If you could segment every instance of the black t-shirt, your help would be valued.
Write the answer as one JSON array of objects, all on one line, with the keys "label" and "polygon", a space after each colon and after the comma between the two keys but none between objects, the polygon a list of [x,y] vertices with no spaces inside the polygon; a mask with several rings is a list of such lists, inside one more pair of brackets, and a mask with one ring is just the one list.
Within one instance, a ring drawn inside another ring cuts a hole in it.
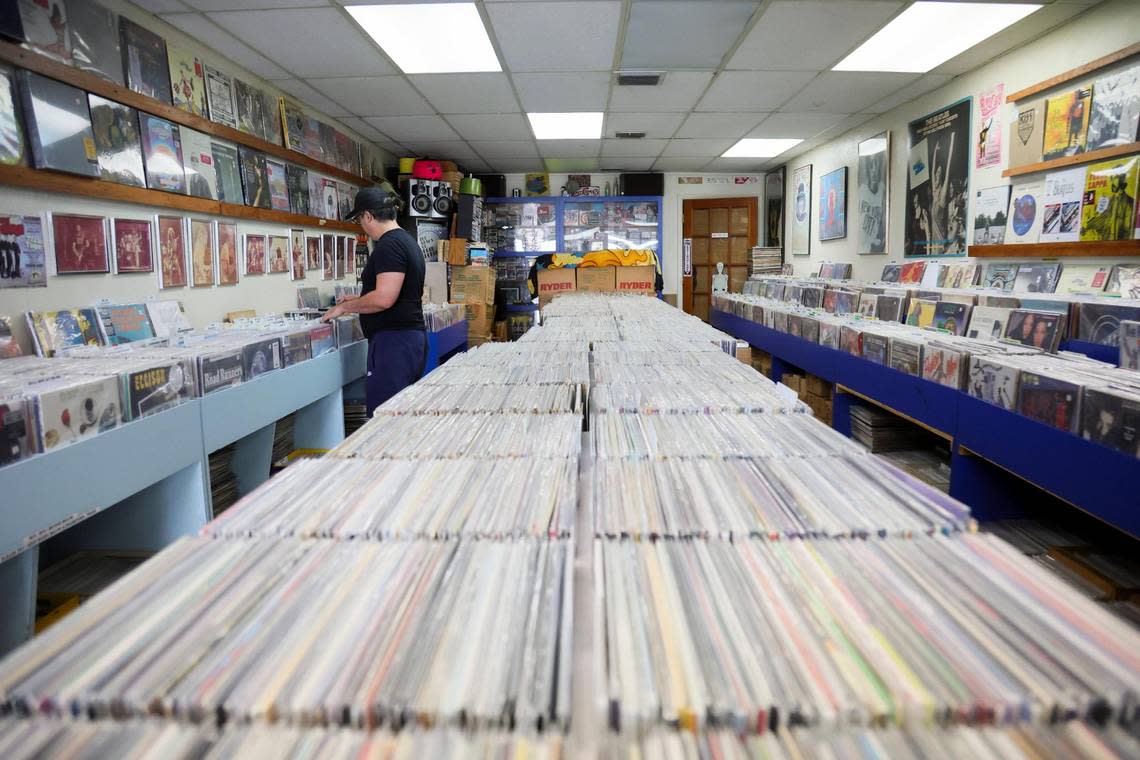
[{"label": "black t-shirt", "polygon": [[378,275],[389,272],[401,272],[405,275],[403,284],[396,301],[390,308],[377,313],[360,315],[363,333],[367,338],[380,331],[425,329],[421,303],[425,276],[425,260],[417,241],[405,230],[397,228],[384,234],[373,245],[372,252],[361,274],[361,296],[365,295],[375,290]]}]

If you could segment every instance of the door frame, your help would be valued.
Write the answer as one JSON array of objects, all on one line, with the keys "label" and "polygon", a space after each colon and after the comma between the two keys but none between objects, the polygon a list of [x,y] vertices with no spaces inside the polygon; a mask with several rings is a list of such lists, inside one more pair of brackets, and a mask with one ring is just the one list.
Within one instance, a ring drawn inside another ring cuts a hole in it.
[{"label": "door frame", "polygon": [[[759,224],[758,217],[759,197],[755,195],[744,195],[707,198],[690,198],[682,199],[682,231],[681,242],[683,250],[684,240],[691,238],[692,211],[704,208],[713,208],[729,205],[747,204],[749,211],[749,248],[758,245]],[[693,292],[694,278],[692,274],[684,275],[682,259],[682,290],[681,307],[687,313],[692,313],[693,305]]]}]

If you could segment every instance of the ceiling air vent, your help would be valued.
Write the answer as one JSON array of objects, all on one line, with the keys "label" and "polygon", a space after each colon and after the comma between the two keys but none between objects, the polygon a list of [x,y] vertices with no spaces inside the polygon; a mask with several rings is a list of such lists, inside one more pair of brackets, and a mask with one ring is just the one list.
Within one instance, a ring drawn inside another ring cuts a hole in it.
[{"label": "ceiling air vent", "polygon": [[646,132],[642,131],[619,131],[614,134],[618,139],[641,139],[646,136]]},{"label": "ceiling air vent", "polygon": [[663,72],[626,72],[620,71],[616,73],[618,86],[655,86],[659,84],[663,76]]}]

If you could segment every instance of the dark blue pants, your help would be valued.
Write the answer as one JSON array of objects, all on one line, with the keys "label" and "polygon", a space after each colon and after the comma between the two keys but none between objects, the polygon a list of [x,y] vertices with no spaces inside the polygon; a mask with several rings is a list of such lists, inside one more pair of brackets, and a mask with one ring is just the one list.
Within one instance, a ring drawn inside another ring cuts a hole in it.
[{"label": "dark blue pants", "polygon": [[370,338],[367,363],[366,392],[367,413],[370,417],[374,409],[406,387],[420,379],[425,368],[428,351],[427,333],[423,330],[412,330],[379,331]]}]

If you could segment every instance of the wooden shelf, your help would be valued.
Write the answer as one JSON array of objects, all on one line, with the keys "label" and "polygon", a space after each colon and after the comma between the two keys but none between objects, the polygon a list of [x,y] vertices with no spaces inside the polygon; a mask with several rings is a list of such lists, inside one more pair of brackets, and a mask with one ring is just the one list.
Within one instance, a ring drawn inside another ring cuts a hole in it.
[{"label": "wooden shelf", "polygon": [[358,186],[370,186],[372,181],[305,155],[230,127],[222,125],[136,92],[93,74],[75,68],[14,44],[0,40],[0,59],[14,65],[64,82],[103,97],[216,137],[245,146]]},{"label": "wooden shelf", "polygon": [[1011,177],[1100,161],[1131,154],[1140,153],[1140,142],[1134,142],[1126,145],[1118,146],[1036,163],[1010,168],[1003,171],[1002,177]]},{"label": "wooden shelf", "polygon": [[323,228],[354,233],[359,232],[358,224],[228,203],[219,201],[125,185],[107,181],[24,167],[0,165],[0,185],[21,187],[33,190],[74,194],[110,201],[129,203],[264,222]]},{"label": "wooden shelf", "polygon": [[1019,101],[1066,83],[1086,76],[1098,70],[1140,54],[1140,42],[1089,62],[1081,66],[1069,70],[1031,86],[1007,95],[1006,102],[1010,103]]},{"label": "wooden shelf", "polygon": [[1140,256],[1140,240],[1122,240],[1118,241],[1064,242],[1056,243],[982,245],[970,245],[968,251],[969,257],[982,258],[996,258],[1111,257]]}]

